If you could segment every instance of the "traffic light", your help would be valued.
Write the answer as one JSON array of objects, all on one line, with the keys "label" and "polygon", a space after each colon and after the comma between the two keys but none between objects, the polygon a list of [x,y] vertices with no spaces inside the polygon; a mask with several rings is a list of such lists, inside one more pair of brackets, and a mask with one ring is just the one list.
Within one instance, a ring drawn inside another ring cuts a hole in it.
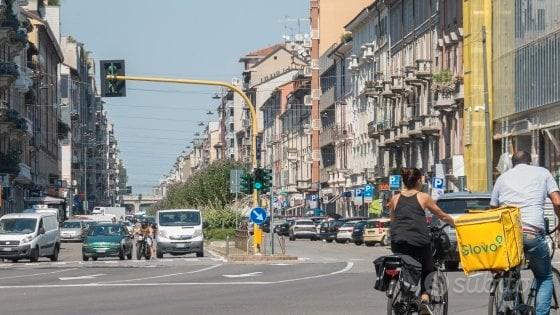
[{"label": "traffic light", "polygon": [[260,191],[262,190],[264,186],[263,173],[263,169],[259,168],[256,168],[254,171],[254,181],[253,185],[254,189]]},{"label": "traffic light", "polygon": [[269,192],[272,187],[272,170],[270,169],[264,169],[262,170],[262,174],[263,186],[262,191],[265,193]]},{"label": "traffic light", "polygon": [[240,186],[240,191],[243,193],[247,194],[251,194],[253,191],[253,178],[251,174],[246,172],[245,171],[241,177]]},{"label": "traffic light", "polygon": [[100,72],[101,94],[102,97],[126,97],[126,87],[125,80],[117,80],[107,79],[107,75],[125,76],[125,64],[124,60],[100,60]]}]

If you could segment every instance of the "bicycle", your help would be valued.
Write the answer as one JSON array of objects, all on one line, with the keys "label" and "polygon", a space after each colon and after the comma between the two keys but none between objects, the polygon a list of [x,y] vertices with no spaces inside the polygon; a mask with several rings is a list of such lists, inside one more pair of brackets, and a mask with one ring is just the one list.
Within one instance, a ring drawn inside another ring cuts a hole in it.
[{"label": "bicycle", "polygon": [[[398,315],[411,314],[419,311],[419,297],[416,291],[410,291],[410,285],[405,282],[402,271],[403,265],[402,256],[397,255],[390,256],[384,256],[389,258],[384,267],[384,274],[388,277],[389,281],[386,292],[387,298],[387,314],[390,315],[394,314]],[[446,224],[440,227],[431,226],[430,231],[434,263],[436,270],[425,281],[432,280],[429,292],[430,296],[430,305],[433,313],[439,315],[447,315],[448,309],[448,302],[447,277],[444,271],[444,258],[450,247],[449,239],[447,235],[443,230],[450,225]]]},{"label": "bicycle", "polygon": [[[524,304],[523,288],[521,274],[522,266],[520,266],[508,271],[495,273],[490,288],[490,292],[488,310],[489,315],[511,315],[534,314],[536,305],[536,280],[533,278],[529,292],[525,303]],[[560,272],[552,265],[553,281],[553,291],[550,314],[560,314],[560,300],[558,296],[560,292]],[[555,250],[555,244],[552,235],[558,228],[557,226],[554,230],[546,232],[547,242],[549,249],[551,260],[554,256]]]}]

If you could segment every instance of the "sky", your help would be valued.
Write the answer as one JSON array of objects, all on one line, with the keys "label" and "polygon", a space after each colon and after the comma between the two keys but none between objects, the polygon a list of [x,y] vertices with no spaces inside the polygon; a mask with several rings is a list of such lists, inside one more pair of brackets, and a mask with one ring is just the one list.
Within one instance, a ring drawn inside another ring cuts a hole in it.
[{"label": "sky", "polygon": [[[127,75],[136,75],[196,78],[231,82],[232,78],[240,78],[243,66],[237,61],[244,54],[282,41],[282,35],[297,33],[300,27],[295,20],[309,16],[309,1],[303,0],[151,0],[61,0],[61,31],[63,36],[70,35],[84,44],[96,60],[111,59],[125,59]],[[109,120],[114,123],[121,156],[128,171],[129,181],[134,193],[148,193],[172,167],[178,155],[189,145],[194,133],[203,129],[197,123],[216,119],[217,100],[211,98],[220,88],[151,83],[127,82],[127,97],[105,99]],[[304,33],[309,27],[302,21],[301,29]],[[206,114],[210,109],[214,115]]]}]

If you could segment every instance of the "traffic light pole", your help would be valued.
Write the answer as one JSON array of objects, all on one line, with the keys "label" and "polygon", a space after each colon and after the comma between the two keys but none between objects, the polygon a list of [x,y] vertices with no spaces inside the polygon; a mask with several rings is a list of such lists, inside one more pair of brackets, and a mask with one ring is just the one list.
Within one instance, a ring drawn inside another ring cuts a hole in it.
[{"label": "traffic light pole", "polygon": [[[172,78],[150,77],[129,76],[107,75],[106,80],[127,81],[135,81],[150,82],[167,83],[192,85],[215,86],[224,87],[233,91],[242,97],[247,106],[248,106],[251,118],[251,133],[252,139],[251,154],[252,168],[255,169],[258,167],[258,163],[256,154],[257,150],[257,138],[258,132],[257,127],[257,113],[254,105],[244,92],[238,87],[232,84],[226,82],[205,80],[189,79],[176,79]],[[254,207],[258,207],[259,203],[258,193],[255,189],[252,194]],[[254,237],[254,244],[255,252],[257,247],[263,241],[260,239],[258,240]],[[254,236],[257,235],[262,233],[254,233]],[[257,224],[254,228],[258,229]]]}]

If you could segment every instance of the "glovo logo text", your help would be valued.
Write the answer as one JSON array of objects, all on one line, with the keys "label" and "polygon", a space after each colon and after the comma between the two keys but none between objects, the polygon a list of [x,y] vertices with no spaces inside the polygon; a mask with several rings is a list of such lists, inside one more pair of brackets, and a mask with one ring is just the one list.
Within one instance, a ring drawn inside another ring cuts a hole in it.
[{"label": "glovo logo text", "polygon": [[461,249],[463,257],[464,256],[482,254],[496,252],[503,244],[503,236],[501,235],[497,235],[494,242],[489,244],[481,244],[473,245],[469,244],[467,245],[463,245]]}]

